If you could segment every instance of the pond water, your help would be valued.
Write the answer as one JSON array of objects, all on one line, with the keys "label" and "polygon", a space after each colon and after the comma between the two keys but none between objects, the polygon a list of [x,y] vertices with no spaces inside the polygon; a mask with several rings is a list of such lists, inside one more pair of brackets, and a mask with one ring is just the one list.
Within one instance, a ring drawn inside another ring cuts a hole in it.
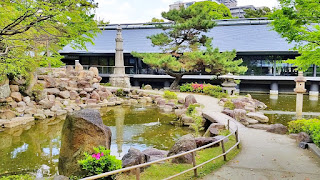
[{"label": "pond water", "polygon": [[[251,94],[253,98],[265,103],[268,107],[264,112],[266,116],[268,116],[271,124],[280,123],[285,125],[289,122],[296,119],[295,110],[296,112],[296,95],[286,95],[282,94],[278,95],[278,99],[276,99],[270,98],[270,95],[266,94]],[[303,118],[309,119],[312,118],[319,117],[320,115],[320,105],[319,101],[313,101],[309,100],[309,96],[305,95],[303,100]]]},{"label": "pond water", "polygon": [[[9,174],[34,173],[41,177],[43,173],[52,175],[58,172],[58,166],[61,132],[64,120],[60,119],[49,119],[24,126],[23,128],[9,129],[0,132],[0,175]],[[112,134],[111,154],[116,156],[119,159],[132,147],[142,150],[152,147],[164,150],[168,150],[172,146],[178,138],[191,132],[188,128],[170,125],[170,121],[175,119],[174,115],[162,114],[159,109],[153,106],[141,107],[122,107],[109,107],[101,110],[102,119],[105,124],[110,127]]]}]

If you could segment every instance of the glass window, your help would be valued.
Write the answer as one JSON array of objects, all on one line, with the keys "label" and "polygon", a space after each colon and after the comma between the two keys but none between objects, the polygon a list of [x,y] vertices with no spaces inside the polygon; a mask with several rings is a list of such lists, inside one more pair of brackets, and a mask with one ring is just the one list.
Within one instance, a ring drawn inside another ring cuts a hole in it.
[{"label": "glass window", "polygon": [[99,57],[90,57],[91,65],[99,65]]},{"label": "glass window", "polygon": [[80,60],[80,64],[85,65],[89,65],[90,63],[90,58],[88,57],[81,57]]},{"label": "glass window", "polygon": [[108,66],[108,58],[106,57],[99,57],[99,65],[104,66]]},{"label": "glass window", "polygon": [[115,58],[113,57],[109,57],[109,64],[107,65],[111,66],[115,66]]}]

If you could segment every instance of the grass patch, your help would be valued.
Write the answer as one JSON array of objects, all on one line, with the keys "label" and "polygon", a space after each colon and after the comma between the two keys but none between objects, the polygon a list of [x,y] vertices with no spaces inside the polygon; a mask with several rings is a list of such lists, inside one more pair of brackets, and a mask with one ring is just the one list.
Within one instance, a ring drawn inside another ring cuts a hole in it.
[{"label": "grass patch", "polygon": [[[192,164],[175,164],[168,162],[164,162],[166,163],[152,165],[143,172],[141,174],[141,179],[149,180],[150,179],[154,180],[163,179],[176,174],[193,167]],[[236,148],[227,154],[227,161],[223,161],[223,156],[199,168],[198,169],[198,177],[194,177],[193,171],[184,174],[174,179],[182,180],[189,179],[195,179],[203,177],[218,169],[228,161],[232,160],[241,150]],[[221,146],[218,147],[205,149],[197,152],[196,159],[196,165],[200,164],[212,158],[221,154],[222,150]],[[117,176],[117,179],[122,180],[134,180],[136,175],[128,175],[122,174]],[[231,136],[229,140],[225,145],[226,151],[236,143],[235,137]]]}]

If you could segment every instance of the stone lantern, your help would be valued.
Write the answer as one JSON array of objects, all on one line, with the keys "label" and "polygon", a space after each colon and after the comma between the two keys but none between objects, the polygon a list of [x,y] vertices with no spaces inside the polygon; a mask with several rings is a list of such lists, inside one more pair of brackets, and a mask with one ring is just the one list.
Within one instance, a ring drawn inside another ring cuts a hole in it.
[{"label": "stone lantern", "polygon": [[237,84],[235,82],[235,77],[237,77],[230,73],[226,74],[228,75],[224,75],[219,78],[225,79],[224,80],[224,82],[222,84],[222,90],[230,95],[234,95],[235,94],[237,90],[236,89]]},{"label": "stone lantern", "polygon": [[299,70],[298,77],[295,78],[296,86],[297,87],[293,90],[295,91],[297,95],[296,100],[296,113],[297,119],[302,119],[303,100],[303,95],[306,91],[305,86],[306,80],[303,75],[303,72]]}]

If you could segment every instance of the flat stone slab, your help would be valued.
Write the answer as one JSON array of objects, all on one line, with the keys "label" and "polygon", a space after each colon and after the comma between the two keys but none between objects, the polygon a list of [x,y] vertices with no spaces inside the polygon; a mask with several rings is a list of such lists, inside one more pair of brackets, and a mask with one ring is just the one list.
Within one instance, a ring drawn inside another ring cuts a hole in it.
[{"label": "flat stone slab", "polygon": [[10,120],[5,120],[1,119],[0,122],[0,126],[4,127],[5,128],[12,128],[17,126],[26,124],[35,120],[35,118],[33,117],[17,117],[15,118],[14,118]]}]

